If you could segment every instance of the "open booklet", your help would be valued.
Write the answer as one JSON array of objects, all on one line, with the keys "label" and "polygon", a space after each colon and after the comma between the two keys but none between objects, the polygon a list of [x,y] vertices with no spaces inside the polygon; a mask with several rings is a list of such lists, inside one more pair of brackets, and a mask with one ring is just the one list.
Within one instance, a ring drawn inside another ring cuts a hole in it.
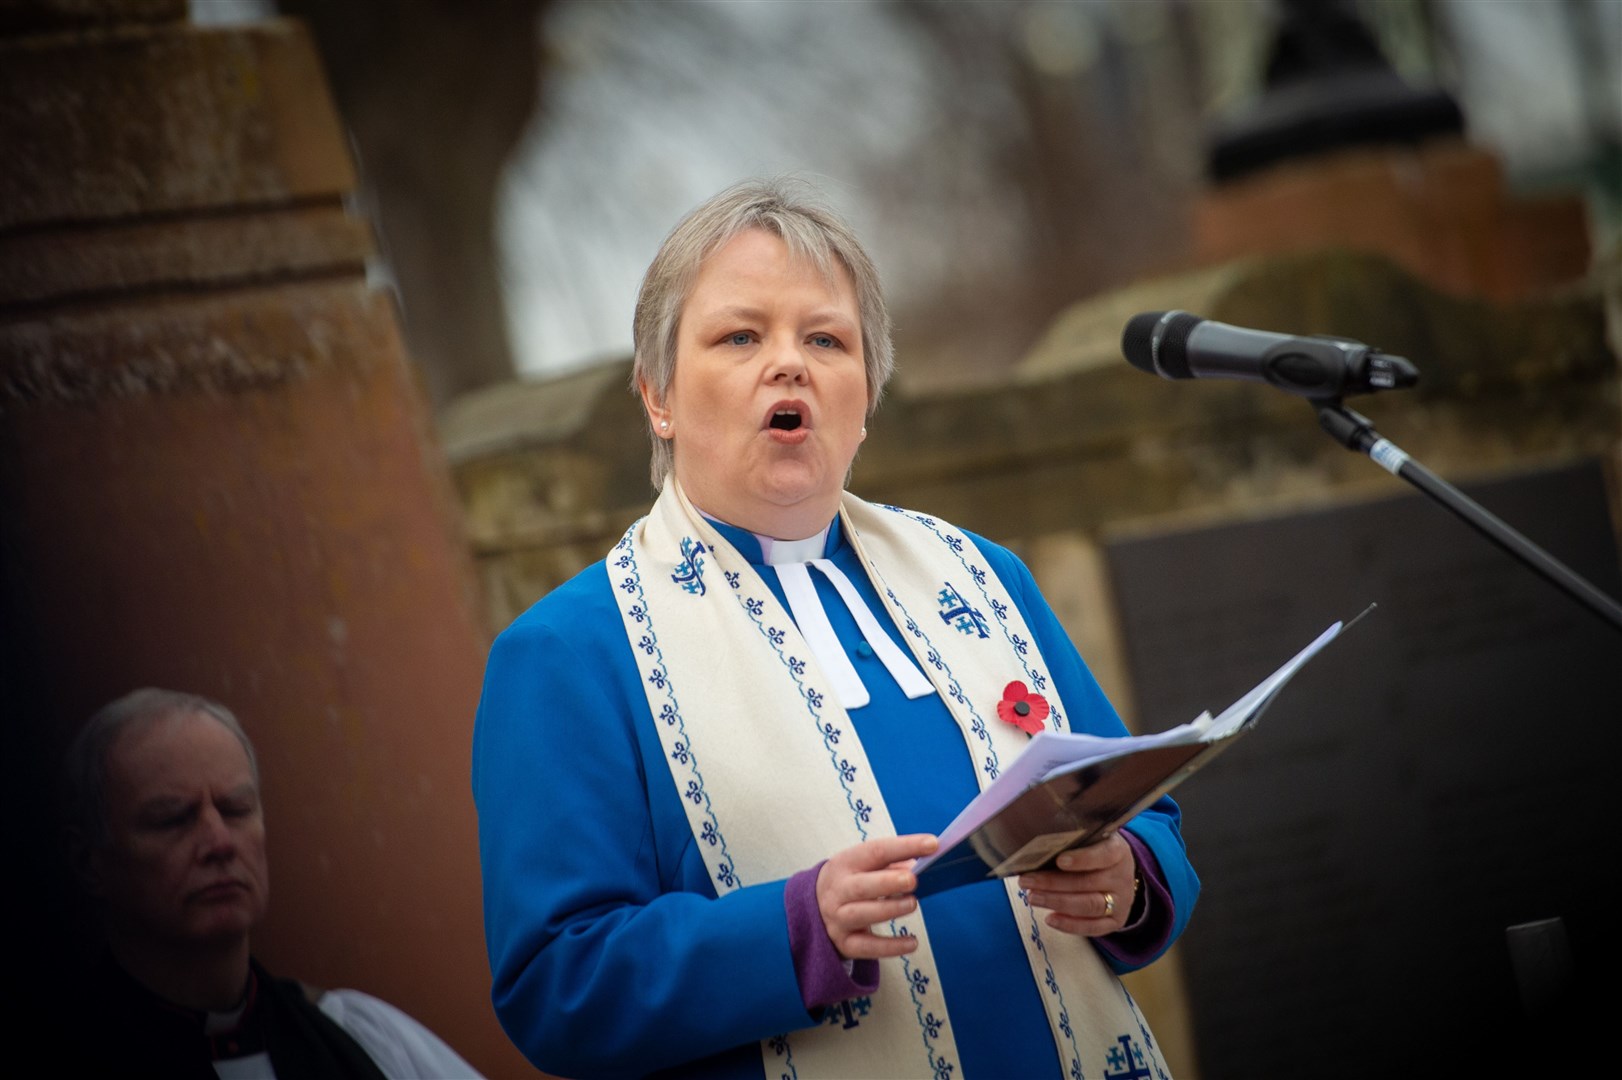
[{"label": "open booklet", "polygon": [[1216,717],[1204,712],[1193,721],[1157,734],[1128,737],[1104,737],[1072,733],[1039,732],[1000,776],[968,805],[940,835],[938,852],[914,864],[920,898],[961,885],[1048,868],[1061,852],[1102,840],[1219,754],[1252,727],[1262,712],[1300,668],[1344,630],[1367,614],[1373,605],[1348,623],[1335,622],[1306,647]]}]

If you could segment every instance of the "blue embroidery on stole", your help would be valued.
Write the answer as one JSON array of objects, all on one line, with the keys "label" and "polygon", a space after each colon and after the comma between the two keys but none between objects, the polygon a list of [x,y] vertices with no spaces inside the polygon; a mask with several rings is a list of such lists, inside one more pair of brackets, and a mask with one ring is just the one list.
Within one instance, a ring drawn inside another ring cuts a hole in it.
[{"label": "blue embroidery on stole", "polygon": [[[998,615],[998,624],[1025,672],[1027,682],[1038,692],[1046,691],[1049,681],[1045,674],[1032,666],[1030,659],[1031,643],[1010,631],[1006,624],[1006,607],[994,601],[985,588],[989,576],[983,568],[969,561],[963,554],[963,544],[956,536],[945,533],[937,520],[924,515],[902,510],[895,511],[925,526],[952,552],[978,586],[983,600]],[[1063,730],[1068,727],[1057,701],[1051,701],[1049,726],[1055,730]],[[982,618],[979,625],[987,625]]]},{"label": "blue embroidery on stole", "polygon": [[708,551],[701,541],[696,541],[689,537],[683,537],[680,543],[682,559],[670,579],[690,595],[703,596],[706,590],[703,580],[704,552]]},{"label": "blue embroidery on stole", "polygon": [[784,1059],[783,1066],[788,1070],[779,1074],[780,1080],[797,1080],[797,1068],[793,1062],[792,1050],[786,1034],[779,1034],[768,1038],[767,1043],[775,1055]]},{"label": "blue embroidery on stole", "polygon": [[[765,601],[740,594],[738,598],[742,608],[783,665],[806,704],[813,726],[821,738],[844,791],[859,835],[864,841],[869,838],[867,827],[875,808],[854,795],[851,785],[859,770],[836,750],[844,732],[839,724],[822,716],[825,697],[804,683],[805,664],[797,657],[786,654],[786,631],[763,623]],[[913,968],[909,957],[900,958],[911,991],[922,1037],[934,1080],[951,1080],[956,1068],[954,1063],[937,1054],[934,1044],[945,1024],[930,1011],[926,1019],[921,995],[927,992],[931,979]],[[775,1051],[781,1038],[784,1052],[791,1054],[786,1036],[778,1036],[770,1043]],[[890,924],[896,934],[906,935],[910,932],[892,920]],[[860,1020],[842,1027],[854,1027]]]},{"label": "blue embroidery on stole", "polygon": [[1142,1050],[1129,1035],[1121,1035],[1117,1037],[1117,1045],[1110,1048],[1106,1055],[1107,1063],[1104,1080],[1154,1080],[1147,1061]]},{"label": "blue embroidery on stole", "polygon": [[948,695],[968,712],[971,731],[982,744],[986,754],[981,766],[994,780],[1000,769],[1000,759],[990,739],[986,724],[978,709],[963,690],[960,682],[945,663],[938,650],[895,592],[884,581],[882,575],[875,568],[873,572],[876,586],[882,588],[890,602],[903,617],[906,631],[921,642],[924,648],[926,661],[943,674]]},{"label": "blue embroidery on stole", "polygon": [[1046,989],[1058,999],[1060,1029],[1070,1044],[1072,1057],[1069,1071],[1073,1080],[1083,1080],[1080,1058],[1080,1050],[1068,1017],[1068,1011],[1041,933],[1039,922],[1031,910],[1026,890],[1020,888],[1016,893],[1021,903],[1025,905],[1030,922],[1030,939],[1042,958],[1044,970],[1044,982]]},{"label": "blue embroidery on stole", "polygon": [[[1125,986],[1117,981],[1125,1000],[1137,1023],[1145,1045],[1152,1051],[1156,1048],[1153,1034],[1149,1029],[1146,1021],[1132,996]],[[1172,1080],[1158,1060],[1154,1065],[1155,1080]],[[1122,1036],[1123,1041],[1128,1037]]]},{"label": "blue embroidery on stole", "polygon": [[762,618],[765,608],[765,601],[739,593],[742,608],[782,664],[808,708],[813,724],[822,740],[831,764],[837,772],[849,806],[856,819],[858,832],[862,840],[868,840],[866,825],[870,820],[873,808],[854,795],[851,785],[859,770],[837,752],[837,747],[844,732],[838,724],[821,716],[825,697],[805,683],[806,663],[800,659],[785,652],[786,632],[778,627],[765,625]]},{"label": "blue embroidery on stole", "polygon": [[846,1030],[859,1026],[862,1018],[869,1014],[872,1004],[871,997],[864,996],[847,1000],[830,1007],[822,1024],[829,1026],[837,1026]]},{"label": "blue embroidery on stole", "polygon": [[967,635],[976,635],[981,639],[989,638],[985,618],[981,611],[973,607],[964,599],[950,582],[946,582],[938,594],[938,603],[941,608],[940,617],[942,621]]},{"label": "blue embroidery on stole", "polygon": [[647,631],[634,646],[653,658],[653,665],[647,679],[654,688],[662,691],[666,699],[658,709],[658,719],[668,726],[676,726],[679,733],[670,757],[690,774],[681,796],[703,810],[706,819],[699,837],[713,847],[719,845],[720,855],[713,873],[720,882],[729,888],[741,886],[743,882],[737,872],[708,795],[695,753],[691,750],[673,681],[666,667],[641,582],[641,575],[635,559],[632,536],[641,521],[631,526],[615,549],[625,552],[615,563],[629,572],[619,586],[637,601],[629,610],[631,617]]},{"label": "blue embroidery on stole", "polygon": [[[980,589],[982,598],[996,613],[1005,639],[1024,670],[1028,680],[1040,690],[1046,687],[1048,679],[1032,666],[1028,655],[1031,644],[1009,630],[1006,624],[1006,608],[989,595],[985,588],[988,576],[983,569],[965,560],[963,542],[954,535],[945,534],[935,519],[893,507],[884,507],[923,524],[956,556]],[[1068,1017],[1068,1012],[1039,927],[1024,890],[1018,890],[1017,895],[1026,908],[1031,924],[1031,939],[1042,959],[1045,988],[1058,999],[1059,1028],[1069,1041],[1071,1053],[1069,1072],[1073,1080],[1083,1080],[1080,1050]],[[990,743],[984,722],[974,704],[963,695],[955,677],[946,670],[952,695],[969,713],[972,732],[983,742],[988,753],[980,766],[994,780],[1000,771],[1000,760]],[[936,667],[944,671],[937,651],[891,588],[884,589],[892,604],[907,617],[906,629],[927,647],[928,660]],[[1064,730],[1059,725],[1062,718],[1058,704],[1052,703],[1050,721],[1056,730]],[[982,617],[975,625],[982,627],[986,625]],[[937,598],[944,602],[945,590]]]}]

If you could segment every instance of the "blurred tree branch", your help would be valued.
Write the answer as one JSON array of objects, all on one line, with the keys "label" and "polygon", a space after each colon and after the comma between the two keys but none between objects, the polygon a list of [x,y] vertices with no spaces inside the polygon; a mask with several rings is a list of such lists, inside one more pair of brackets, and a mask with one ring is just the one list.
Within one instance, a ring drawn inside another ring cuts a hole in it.
[{"label": "blurred tree branch", "polygon": [[[950,201],[972,212],[956,215],[950,246],[963,253],[924,310],[897,312],[910,348],[956,375],[979,379],[999,371],[1022,354],[1057,312],[1076,299],[1180,263],[1186,256],[1186,207],[1196,178],[1189,167],[1167,168],[1169,155],[1154,142],[1171,140],[1185,164],[1197,160],[1200,69],[1191,12],[1179,5],[1147,5],[1111,14],[1101,6],[908,0],[885,9],[920,40],[930,42],[939,74],[936,104],[953,139],[928,143],[907,167],[927,174],[955,167],[960,176],[981,176],[978,193],[960,189]],[[1122,17],[1136,17],[1137,42],[1123,41]]]},{"label": "blurred tree branch", "polygon": [[281,12],[305,20],[317,40],[340,111],[352,135],[369,213],[398,290],[408,348],[419,365],[432,403],[439,407],[461,393],[512,378],[515,368],[499,277],[494,227],[496,199],[501,172],[539,105],[539,16],[552,0],[414,0],[409,6],[386,0],[278,0]]}]

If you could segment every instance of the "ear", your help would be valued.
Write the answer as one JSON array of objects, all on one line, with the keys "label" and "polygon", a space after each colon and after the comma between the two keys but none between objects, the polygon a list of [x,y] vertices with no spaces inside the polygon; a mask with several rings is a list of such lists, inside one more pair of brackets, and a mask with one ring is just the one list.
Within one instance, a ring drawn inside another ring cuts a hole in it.
[{"label": "ear", "polygon": [[674,434],[671,425],[671,411],[666,403],[660,399],[655,389],[644,379],[638,379],[637,387],[652,428],[656,436],[669,440]]}]

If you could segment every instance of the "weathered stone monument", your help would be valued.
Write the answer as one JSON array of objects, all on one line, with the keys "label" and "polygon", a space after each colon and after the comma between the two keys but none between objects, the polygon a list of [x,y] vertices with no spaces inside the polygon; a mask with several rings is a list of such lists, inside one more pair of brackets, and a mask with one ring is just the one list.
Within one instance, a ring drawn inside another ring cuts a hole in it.
[{"label": "weathered stone monument", "polygon": [[55,867],[51,780],[66,738],[95,707],[137,686],[160,685],[213,695],[237,710],[260,748],[274,884],[270,916],[254,945],[270,967],[319,985],[360,987],[406,1009],[492,1074],[523,1067],[489,1008],[467,755],[487,635],[445,466],[387,296],[365,282],[369,230],[345,208],[356,179],[307,34],[289,21],[208,30],[190,25],[183,0],[37,0],[0,6],[0,591],[0,707],[7,721],[8,852],[23,856],[12,880],[24,913],[11,968],[19,999],[62,1010],[86,948]]}]

